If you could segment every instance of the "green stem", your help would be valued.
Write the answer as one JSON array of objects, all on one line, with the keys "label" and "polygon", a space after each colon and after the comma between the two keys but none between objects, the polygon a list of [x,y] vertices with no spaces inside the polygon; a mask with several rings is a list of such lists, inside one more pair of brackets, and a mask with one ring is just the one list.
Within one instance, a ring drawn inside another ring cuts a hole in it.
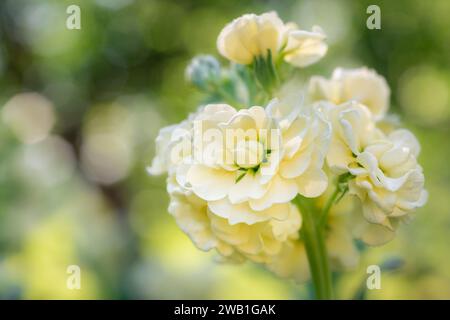
[{"label": "green stem", "polygon": [[267,50],[267,56],[259,56],[255,57],[252,66],[253,72],[256,80],[259,85],[268,96],[272,99],[274,90],[278,88],[279,84],[279,80],[277,71],[276,67],[272,58],[272,54],[271,50]]},{"label": "green stem", "polygon": [[243,108],[242,104],[232,95],[227,91],[220,86],[218,85],[214,88],[218,94],[226,101],[223,101],[231,104],[235,107],[239,108]]},{"label": "green stem", "polygon": [[319,227],[322,231],[323,230],[326,224],[329,212],[332,206],[341,192],[341,190],[338,185],[337,185],[333,193],[328,199],[326,203],[321,212],[319,223]]},{"label": "green stem", "polygon": [[321,212],[319,223],[319,227],[322,231],[324,229],[327,222],[328,215],[332,205],[340,201],[341,198],[347,193],[348,189],[348,181],[353,177],[350,173],[346,173],[341,175],[337,179],[335,189],[332,194],[328,199],[326,203]]},{"label": "green stem", "polygon": [[313,207],[309,200],[300,196],[297,196],[294,201],[302,214],[303,222],[301,230],[301,235],[305,245],[312,278],[314,285],[316,297],[318,299],[324,300],[333,298],[332,282],[324,236],[323,231],[319,228],[313,213]]}]

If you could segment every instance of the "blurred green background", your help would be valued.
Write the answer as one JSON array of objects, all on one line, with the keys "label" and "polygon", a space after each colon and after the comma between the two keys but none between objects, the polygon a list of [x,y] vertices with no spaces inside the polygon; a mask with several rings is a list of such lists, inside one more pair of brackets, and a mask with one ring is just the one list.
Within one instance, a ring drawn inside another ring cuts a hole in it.
[{"label": "blurred green background", "polygon": [[[383,247],[363,250],[360,269],[335,277],[339,298],[357,298],[360,286],[365,283],[367,265],[387,263],[394,258],[403,261],[396,270],[382,272],[382,289],[364,293],[370,299],[450,298],[450,135],[450,1],[403,0],[399,1],[313,1],[149,0],[103,0],[81,1],[4,0],[0,4],[0,299],[64,298],[127,299],[211,298],[218,299],[309,299],[310,285],[298,285],[276,277],[262,268],[249,263],[239,266],[214,263],[214,254],[199,251],[179,229],[167,212],[168,200],[165,190],[165,177],[149,177],[144,170],[153,157],[155,136],[161,127],[181,120],[196,108],[202,97],[184,80],[184,69],[193,56],[203,53],[217,54],[215,44],[218,33],[227,22],[244,13],[276,10],[284,21],[296,21],[302,29],[320,24],[328,35],[329,53],[319,63],[303,71],[305,76],[319,74],[328,77],[335,67],[356,67],[367,65],[386,77],[392,91],[392,113],[400,115],[403,124],[417,135],[422,145],[420,160],[423,165],[430,197],[427,205],[417,212],[416,219],[408,226],[403,226],[395,240]],[[74,3],[81,7],[81,30],[66,30],[66,7]],[[378,4],[381,9],[381,30],[367,30],[368,4]],[[67,290],[68,265],[79,265],[81,269],[81,290]]]}]

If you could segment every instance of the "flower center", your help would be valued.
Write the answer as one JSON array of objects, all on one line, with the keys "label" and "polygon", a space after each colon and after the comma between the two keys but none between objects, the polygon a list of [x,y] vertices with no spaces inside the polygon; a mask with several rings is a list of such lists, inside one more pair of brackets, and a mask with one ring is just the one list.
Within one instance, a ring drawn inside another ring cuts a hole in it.
[{"label": "flower center", "polygon": [[264,151],[264,146],[260,142],[253,140],[241,140],[236,144],[235,153],[235,163],[241,168],[248,169],[253,168],[259,165],[263,161],[265,152]]}]

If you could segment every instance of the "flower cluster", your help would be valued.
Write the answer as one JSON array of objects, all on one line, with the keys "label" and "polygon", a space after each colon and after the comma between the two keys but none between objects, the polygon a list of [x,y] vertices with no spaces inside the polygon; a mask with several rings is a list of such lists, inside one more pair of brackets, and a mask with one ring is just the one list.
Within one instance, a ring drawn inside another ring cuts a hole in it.
[{"label": "flower cluster", "polygon": [[167,190],[170,196],[169,212],[197,247],[205,251],[215,249],[224,261],[243,261],[247,259],[264,265],[277,274],[303,281],[309,278],[308,247],[302,232],[305,215],[294,202],[298,199],[307,199],[316,210],[314,219],[323,227],[327,256],[335,269],[352,267],[358,263],[358,254],[352,240],[356,237],[371,245],[378,245],[392,239],[400,222],[409,220],[413,209],[423,206],[427,199],[422,169],[416,160],[421,147],[411,132],[381,125],[387,120],[390,91],[383,77],[366,68],[348,70],[337,68],[329,79],[317,76],[311,78],[304,99],[290,99],[280,87],[284,81],[280,66],[284,61],[289,68],[304,67],[316,62],[326,54],[325,33],[318,27],[313,27],[312,32],[301,30],[293,23],[284,23],[274,11],[260,15],[248,14],[235,19],[221,31],[217,43],[219,53],[232,62],[229,68],[223,68],[212,56],[201,56],[193,60],[186,73],[188,80],[209,95],[207,102],[181,123],[161,129],[156,141],[156,156],[148,170],[152,174],[168,173]]}]

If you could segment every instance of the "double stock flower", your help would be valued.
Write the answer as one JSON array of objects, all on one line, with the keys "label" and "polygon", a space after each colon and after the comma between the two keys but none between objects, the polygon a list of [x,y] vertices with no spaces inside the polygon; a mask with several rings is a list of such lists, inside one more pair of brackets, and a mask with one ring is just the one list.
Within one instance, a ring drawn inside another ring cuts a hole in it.
[{"label": "double stock flower", "polygon": [[[258,88],[271,96],[268,103],[240,109],[225,103],[210,103],[202,106],[181,123],[161,129],[156,141],[156,155],[149,169],[150,174],[168,173],[167,190],[170,196],[169,211],[179,226],[201,250],[215,249],[225,261],[252,261],[263,264],[278,275],[304,281],[312,274],[314,279],[320,276],[311,263],[314,259],[306,228],[310,218],[296,202],[303,201],[312,211],[312,218],[326,249],[321,253],[335,270],[353,267],[358,263],[358,253],[352,242],[355,236],[370,245],[379,245],[392,239],[401,221],[408,221],[414,209],[424,205],[427,198],[422,169],[417,161],[420,150],[419,143],[410,131],[381,125],[388,120],[389,96],[390,92],[385,80],[373,71],[366,68],[348,70],[337,68],[330,79],[316,76],[310,79],[304,101],[293,102],[277,90],[276,70],[281,63],[296,67],[304,67],[316,62],[325,55],[327,48],[323,31],[315,26],[311,32],[301,30],[293,23],[284,24],[274,11],[260,15],[250,14],[235,19],[222,30],[216,43],[220,54],[232,62],[254,72],[255,78],[244,78],[248,88],[259,82]],[[201,89],[220,87],[222,71],[218,62],[211,57],[194,60],[187,72],[188,78]]]}]

